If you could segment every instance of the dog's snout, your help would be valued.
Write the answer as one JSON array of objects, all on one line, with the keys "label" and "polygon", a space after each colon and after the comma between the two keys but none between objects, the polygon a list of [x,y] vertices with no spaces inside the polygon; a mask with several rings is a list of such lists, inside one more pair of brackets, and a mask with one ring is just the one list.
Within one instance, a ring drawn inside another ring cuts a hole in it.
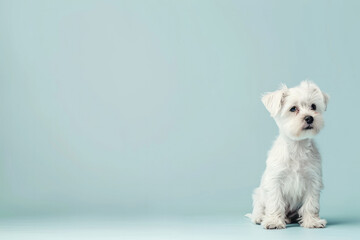
[{"label": "dog's snout", "polygon": [[305,116],[304,120],[305,120],[307,124],[309,124],[313,123],[313,119],[314,120],[312,116]]}]

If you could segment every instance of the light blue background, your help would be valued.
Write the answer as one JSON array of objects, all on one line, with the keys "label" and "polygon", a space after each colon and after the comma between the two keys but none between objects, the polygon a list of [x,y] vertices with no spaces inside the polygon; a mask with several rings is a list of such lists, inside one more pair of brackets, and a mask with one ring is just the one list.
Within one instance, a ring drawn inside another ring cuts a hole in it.
[{"label": "light blue background", "polygon": [[322,195],[321,215],[359,215],[359,117],[358,104],[360,73],[359,60],[360,52],[360,1],[95,1],[70,1],[0,1],[0,207],[2,216],[80,214],[157,215],[233,214],[241,216],[251,210],[251,191],[258,185],[265,166],[266,154],[277,134],[277,128],[259,99],[263,92],[275,90],[282,81],[291,87],[308,77],[332,97],[325,115],[326,127],[316,139],[323,157],[325,190]]}]

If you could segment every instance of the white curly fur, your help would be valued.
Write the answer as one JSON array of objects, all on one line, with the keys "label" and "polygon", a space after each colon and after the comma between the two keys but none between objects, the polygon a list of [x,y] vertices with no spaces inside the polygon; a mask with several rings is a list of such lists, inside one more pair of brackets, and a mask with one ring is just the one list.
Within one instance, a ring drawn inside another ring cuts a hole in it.
[{"label": "white curly fur", "polygon": [[[253,197],[253,210],[252,214],[247,214],[253,223],[260,224],[266,229],[281,229],[286,227],[286,223],[298,221],[302,227],[311,228],[324,228],[327,222],[319,217],[319,202],[320,192],[323,187],[322,179],[321,158],[312,138],[321,130],[324,124],[322,114],[326,109],[329,97],[318,88],[314,83],[307,81],[303,81],[298,87],[288,89],[284,84],[279,90],[265,94],[262,99],[265,106],[275,120],[279,128],[279,135],[268,154],[268,158],[266,162],[266,169],[262,177],[260,186],[254,190]],[[306,115],[313,117],[313,123],[309,124],[305,120]],[[296,111],[290,111],[295,105]],[[317,109],[313,109],[314,104]]]}]

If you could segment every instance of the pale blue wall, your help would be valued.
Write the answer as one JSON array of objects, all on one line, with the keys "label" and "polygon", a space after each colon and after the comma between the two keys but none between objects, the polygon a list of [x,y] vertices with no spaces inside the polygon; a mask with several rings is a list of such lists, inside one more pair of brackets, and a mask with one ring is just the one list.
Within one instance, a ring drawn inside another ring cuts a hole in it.
[{"label": "pale blue wall", "polygon": [[276,125],[260,102],[262,92],[275,90],[281,81],[292,86],[309,77],[331,96],[326,118],[326,127],[317,140],[324,159],[325,189],[322,196],[322,213],[359,211],[360,194],[357,186],[360,165],[359,156],[359,115],[360,60],[360,1],[126,1],[10,1],[0,1],[0,209],[3,214],[93,213],[160,214],[230,213],[241,214],[251,209],[251,191],[258,184],[265,165],[266,153],[277,133]]}]

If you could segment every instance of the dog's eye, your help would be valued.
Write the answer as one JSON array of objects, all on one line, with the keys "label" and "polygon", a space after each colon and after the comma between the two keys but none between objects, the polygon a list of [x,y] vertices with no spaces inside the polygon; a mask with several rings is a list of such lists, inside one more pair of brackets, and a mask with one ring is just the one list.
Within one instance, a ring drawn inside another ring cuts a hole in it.
[{"label": "dog's eye", "polygon": [[296,105],[295,107],[294,105],[290,110],[290,112],[295,112],[297,109]]},{"label": "dog's eye", "polygon": [[311,107],[312,110],[316,110],[316,105],[314,104],[312,104]]}]

